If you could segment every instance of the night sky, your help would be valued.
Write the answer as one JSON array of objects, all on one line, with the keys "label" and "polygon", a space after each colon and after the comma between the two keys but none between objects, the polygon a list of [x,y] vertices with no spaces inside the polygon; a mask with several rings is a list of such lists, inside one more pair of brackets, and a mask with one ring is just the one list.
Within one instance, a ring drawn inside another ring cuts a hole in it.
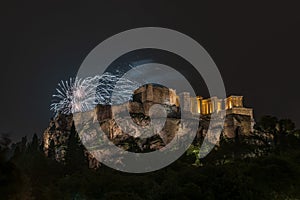
[{"label": "night sky", "polygon": [[277,3],[273,1],[248,1],[208,1],[166,1],[97,1],[97,4],[85,2],[79,3],[71,1],[32,1],[16,2],[10,1],[9,5],[0,5],[1,21],[1,114],[0,133],[9,133],[13,139],[26,135],[30,136],[35,132],[40,135],[47,126],[51,115],[49,108],[51,101],[51,96],[54,92],[58,82],[75,76],[83,60],[94,47],[107,38],[122,31],[134,28],[150,26],[170,28],[188,35],[200,43],[209,53],[219,68],[225,83],[227,94],[236,94],[244,96],[246,106],[253,107],[256,119],[263,115],[274,115],[280,118],[291,118],[300,127],[299,105],[300,100],[299,85],[300,49],[300,16],[299,7],[295,1],[281,1]]}]

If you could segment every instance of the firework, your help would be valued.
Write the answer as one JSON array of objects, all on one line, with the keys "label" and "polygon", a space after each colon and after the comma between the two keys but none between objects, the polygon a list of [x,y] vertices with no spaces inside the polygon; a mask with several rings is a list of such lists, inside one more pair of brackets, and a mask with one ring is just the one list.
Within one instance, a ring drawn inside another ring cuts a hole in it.
[{"label": "firework", "polygon": [[109,73],[104,73],[99,79],[99,84],[97,88],[96,97],[96,99],[97,103],[101,104],[108,105],[122,104],[131,100],[132,100],[132,95],[135,89],[136,89],[142,85],[126,78],[120,77],[117,75],[113,75]]},{"label": "firework", "polygon": [[139,83],[128,79],[126,78],[121,77],[116,83],[113,92],[112,90],[111,104],[122,104],[126,102],[131,101],[133,96],[134,91],[139,88],[142,84]]},{"label": "firework", "polygon": [[53,102],[50,106],[50,110],[54,111],[56,113],[60,112],[64,114],[69,114],[78,112],[82,112],[92,110],[95,105],[95,83],[94,79],[90,78],[84,79],[77,79],[79,78],[72,79],[72,78],[68,81],[62,81],[58,84],[58,88],[55,89],[57,93],[53,95]]},{"label": "firework", "polygon": [[50,106],[50,110],[54,111],[55,113],[72,114],[70,113],[84,112],[92,110],[97,104],[108,105],[117,104],[121,104],[130,101],[132,98],[133,91],[138,88],[141,84],[119,76],[106,72],[100,76],[88,77],[84,79],[72,78],[68,81],[61,81],[56,89],[56,94],[53,95],[53,102]]}]

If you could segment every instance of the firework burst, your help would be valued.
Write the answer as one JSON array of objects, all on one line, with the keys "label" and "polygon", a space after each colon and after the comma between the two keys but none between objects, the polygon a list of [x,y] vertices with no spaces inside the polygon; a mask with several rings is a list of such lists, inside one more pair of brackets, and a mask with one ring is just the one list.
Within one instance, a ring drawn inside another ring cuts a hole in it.
[{"label": "firework burst", "polygon": [[77,79],[79,78],[72,79],[72,78],[68,81],[61,81],[56,89],[57,93],[53,95],[53,102],[50,106],[50,110],[54,111],[56,113],[60,112],[64,114],[70,114],[72,113],[88,111],[94,108],[95,104],[95,91],[96,87],[95,85],[97,81],[95,78],[89,78],[83,79]]},{"label": "firework burst", "polygon": [[138,83],[125,78],[119,77],[110,73],[106,72],[100,76],[88,77],[84,79],[72,78],[68,81],[61,81],[56,89],[56,94],[52,95],[53,99],[53,102],[50,106],[50,110],[56,113],[71,114],[71,113],[84,112],[94,109],[97,104],[108,105],[117,104],[121,104],[130,101],[132,98],[133,91],[138,88],[141,84]]},{"label": "firework burst", "polygon": [[100,104],[113,105],[118,104],[122,104],[131,100],[132,100],[132,95],[135,89],[136,89],[142,85],[132,80],[108,73],[104,73],[99,79],[99,82],[97,87],[96,98],[96,102]]}]

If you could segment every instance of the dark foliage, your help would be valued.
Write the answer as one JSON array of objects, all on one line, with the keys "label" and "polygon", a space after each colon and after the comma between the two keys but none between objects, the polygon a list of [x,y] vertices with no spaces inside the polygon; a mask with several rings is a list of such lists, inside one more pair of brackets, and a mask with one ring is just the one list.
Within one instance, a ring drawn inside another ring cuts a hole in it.
[{"label": "dark foliage", "polygon": [[[103,165],[98,170],[88,169],[84,154],[84,150],[79,142],[77,133],[73,125],[68,146],[65,163],[58,163],[53,157],[55,152],[47,152],[51,155],[46,157],[40,146],[39,138],[35,134],[31,142],[27,142],[27,137],[22,138],[21,142],[9,146],[10,140],[6,137],[0,137],[0,187],[1,199],[132,199],[222,199],[300,199],[300,141],[297,135],[297,131],[289,120],[278,120],[272,117],[264,117],[257,125],[260,134],[255,134],[245,137],[239,135],[238,138],[229,139],[223,138],[218,146],[205,159],[197,159],[197,151],[199,143],[194,143],[187,154],[166,168],[154,172],[143,174],[133,174],[123,173],[109,168]],[[261,133],[269,133],[277,136],[277,143],[270,143]],[[54,149],[54,143],[49,146]]]}]

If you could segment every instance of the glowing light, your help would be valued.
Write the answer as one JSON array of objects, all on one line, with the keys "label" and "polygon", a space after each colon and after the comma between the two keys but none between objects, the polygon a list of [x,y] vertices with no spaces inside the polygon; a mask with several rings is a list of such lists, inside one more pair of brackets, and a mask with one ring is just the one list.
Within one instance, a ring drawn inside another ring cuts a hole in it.
[{"label": "glowing light", "polygon": [[57,94],[52,95],[53,99],[53,103],[50,106],[50,110],[54,111],[56,113],[60,112],[64,114],[69,114],[77,112],[87,111],[93,109],[95,100],[94,89],[95,89],[94,80],[90,78],[84,79],[77,79],[79,78],[72,79],[72,78],[68,81],[61,81],[56,89]]},{"label": "glowing light", "polygon": [[[56,89],[56,94],[52,95],[53,99],[53,102],[50,106],[50,110],[56,113],[60,112],[64,114],[69,114],[79,112],[85,112],[94,109],[97,104],[107,105],[118,104],[122,104],[131,100],[134,90],[138,88],[141,84],[131,80],[106,72],[100,76],[88,77],[84,79],[72,78],[68,81],[61,81]],[[110,98],[114,92],[113,99]]]}]

